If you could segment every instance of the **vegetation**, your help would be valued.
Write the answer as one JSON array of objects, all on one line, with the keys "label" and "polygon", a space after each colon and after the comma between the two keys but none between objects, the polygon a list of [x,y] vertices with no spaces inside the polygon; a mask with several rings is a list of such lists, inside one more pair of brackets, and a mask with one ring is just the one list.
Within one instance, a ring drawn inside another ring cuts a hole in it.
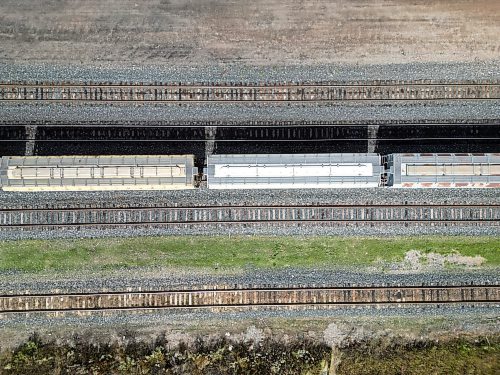
[{"label": "vegetation", "polygon": [[[5,374],[187,374],[254,374],[313,375],[327,371],[331,361],[332,350],[326,344],[309,341],[293,341],[287,342],[265,339],[257,341],[232,341],[224,337],[208,341],[198,338],[192,345],[180,344],[172,347],[163,336],[159,336],[150,343],[135,341],[133,335],[129,335],[121,344],[116,342],[90,342],[85,337],[75,335],[72,339],[58,345],[55,340],[45,341],[35,333],[24,343],[14,350],[3,350],[0,354],[0,373]],[[500,369],[500,337],[470,341],[460,340],[438,344],[432,341],[404,342],[383,342],[376,340],[370,342],[354,343],[334,351],[341,361],[336,374],[409,374],[498,374]]]},{"label": "vegetation", "polygon": [[338,370],[339,374],[361,374],[365,375],[392,374],[397,375],[401,374],[410,375],[433,374],[479,374],[483,375],[500,373],[500,342],[492,343],[487,340],[478,340],[473,343],[458,341],[447,344],[441,344],[421,342],[415,345],[394,347],[381,349],[373,342],[368,345],[362,345],[356,348],[349,348],[345,350]]},{"label": "vegetation", "polygon": [[424,254],[429,253],[447,254],[458,253],[465,256],[481,256],[486,259],[485,266],[500,266],[500,240],[495,237],[449,237],[437,236],[380,238],[318,237],[301,238],[297,237],[186,237],[153,237],[86,239],[0,241],[0,271],[18,270],[32,272],[47,270],[78,270],[85,268],[97,270],[114,268],[146,266],[182,267],[212,269],[237,269],[247,267],[272,268],[289,267],[314,267],[363,266],[387,262],[401,262],[408,251],[417,250]]},{"label": "vegetation", "polygon": [[265,340],[257,345],[252,342],[230,342],[225,337],[209,342],[197,339],[194,345],[189,346],[182,343],[171,349],[162,335],[150,344],[135,341],[133,337],[129,337],[126,344],[110,343],[90,343],[85,338],[76,336],[71,343],[58,346],[54,341],[44,343],[36,333],[26,342],[12,352],[3,352],[0,356],[0,365],[5,374],[25,374],[30,375],[60,373],[77,374],[208,374],[276,374],[285,375],[318,374],[329,353],[329,348],[324,345],[310,342],[284,344],[269,340]]}]

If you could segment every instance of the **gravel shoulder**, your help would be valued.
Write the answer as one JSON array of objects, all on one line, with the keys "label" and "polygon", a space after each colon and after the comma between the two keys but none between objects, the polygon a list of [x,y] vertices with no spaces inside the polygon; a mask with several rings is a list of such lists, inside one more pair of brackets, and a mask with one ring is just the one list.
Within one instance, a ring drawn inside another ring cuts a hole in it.
[{"label": "gravel shoulder", "polygon": [[388,339],[397,338],[404,342],[426,339],[440,341],[460,337],[489,337],[500,334],[498,322],[498,308],[478,307],[444,307],[439,308],[349,309],[327,310],[321,309],[279,312],[270,310],[236,311],[223,313],[207,311],[179,312],[172,311],[140,312],[129,312],[109,314],[78,314],[61,314],[56,317],[43,314],[20,315],[7,319],[0,320],[0,338],[3,347],[15,347],[35,331],[49,338],[53,337],[63,342],[72,340],[76,335],[82,335],[95,342],[118,342],[134,339],[138,341],[150,342],[159,335],[164,334],[170,345],[174,346],[181,342],[192,344],[198,336],[218,338],[222,335],[234,340],[247,339],[253,337],[270,337],[277,340],[304,339],[319,341],[328,340],[332,325],[349,340],[356,341],[370,340],[383,337]]}]

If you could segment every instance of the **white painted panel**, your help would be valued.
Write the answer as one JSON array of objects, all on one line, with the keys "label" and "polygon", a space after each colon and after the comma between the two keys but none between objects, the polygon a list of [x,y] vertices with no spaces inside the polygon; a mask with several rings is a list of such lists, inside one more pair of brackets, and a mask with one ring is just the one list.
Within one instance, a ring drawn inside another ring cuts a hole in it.
[{"label": "white painted panel", "polygon": [[[70,177],[73,178],[92,178],[92,170],[94,170],[94,174],[100,172],[94,167],[79,167],[77,168],[71,168],[75,170],[73,174],[74,177]],[[68,177],[65,169],[65,177],[68,178]]]},{"label": "white painted panel", "polygon": [[93,176],[99,178],[103,177],[104,175],[104,178],[117,178],[130,178],[131,176],[131,167],[129,166],[112,166],[114,167],[108,166],[107,166],[100,168],[96,168],[96,172],[99,172],[99,176]]},{"label": "white painted panel", "polygon": [[214,177],[222,178],[227,177],[318,177],[343,176],[347,177],[364,176],[373,176],[373,167],[372,163],[342,163],[340,164],[289,164],[285,165],[281,164],[270,165],[260,164],[215,164]]},{"label": "white painted panel", "polygon": [[[136,178],[140,178],[141,176],[141,171],[142,169],[142,174],[144,178],[154,177],[158,177],[161,173],[165,177],[166,173],[170,173],[170,168],[166,167],[162,167],[162,171],[160,171],[158,167],[154,166],[144,166],[142,167],[134,168],[134,173],[133,177]],[[170,176],[170,174],[167,175]]]}]

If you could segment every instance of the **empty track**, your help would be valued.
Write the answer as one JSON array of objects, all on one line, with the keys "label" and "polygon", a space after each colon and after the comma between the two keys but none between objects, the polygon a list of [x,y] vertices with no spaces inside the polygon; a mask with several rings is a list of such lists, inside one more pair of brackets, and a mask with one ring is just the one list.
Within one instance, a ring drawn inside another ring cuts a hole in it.
[{"label": "empty track", "polygon": [[212,225],[225,227],[270,225],[274,226],[303,225],[336,226],[370,226],[400,224],[408,226],[423,226],[427,225],[440,226],[500,226],[500,205],[495,204],[483,205],[419,205],[412,204],[408,205],[336,205],[248,206],[237,205],[229,206],[157,207],[115,207],[105,208],[99,207],[77,208],[8,208],[0,209],[0,230],[37,230],[71,228],[112,228],[135,227],[176,227],[180,228]]},{"label": "empty track", "polygon": [[500,300],[500,287],[489,285],[477,286],[463,285],[461,286],[427,286],[379,287],[313,287],[295,286],[283,288],[256,288],[181,290],[120,292],[79,293],[73,294],[6,295],[0,296],[0,313],[50,312],[65,311],[133,310],[144,309],[188,308],[216,308],[264,306],[284,307],[295,306],[322,306],[367,305],[376,306],[380,305],[429,304],[439,305],[448,304],[498,304]]},{"label": "empty track", "polygon": [[225,102],[239,103],[244,102],[321,102],[382,100],[387,101],[446,100],[500,100],[500,82],[494,81],[459,82],[455,81],[439,82],[426,80],[424,81],[368,81],[333,83],[328,82],[310,83],[273,83],[261,84],[239,83],[209,83],[205,84],[161,83],[146,84],[142,83],[92,83],[32,82],[0,83],[0,102],[16,101],[31,102],[93,102],[138,103]]}]

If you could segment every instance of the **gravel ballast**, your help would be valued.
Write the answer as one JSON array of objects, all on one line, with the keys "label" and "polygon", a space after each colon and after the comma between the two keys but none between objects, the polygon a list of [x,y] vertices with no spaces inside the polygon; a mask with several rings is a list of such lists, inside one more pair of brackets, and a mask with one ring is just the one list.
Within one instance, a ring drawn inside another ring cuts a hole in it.
[{"label": "gravel ballast", "polygon": [[[467,319],[472,331],[474,326],[473,322],[479,319],[495,319],[498,307],[494,306],[473,305],[446,305],[437,307],[430,306],[426,307],[416,306],[379,308],[373,307],[326,309],[277,310],[261,308],[242,311],[225,312],[205,310],[169,310],[143,311],[104,313],[80,314],[72,313],[60,313],[56,316],[51,316],[43,313],[26,315],[22,314],[12,315],[7,319],[0,319],[0,328],[8,328],[18,326],[24,327],[49,329],[59,327],[99,327],[103,328],[122,327],[139,329],[143,327],[158,327],[159,331],[177,324],[177,330],[184,328],[189,332],[189,326],[196,322],[196,328],[205,322],[215,321],[226,323],[225,331],[233,331],[233,324],[245,321],[276,319],[284,320],[289,319],[299,319],[303,321],[307,319],[336,318],[353,318],[358,317],[416,319],[428,318]],[[488,333],[499,332],[494,329]]]},{"label": "gravel ballast", "polygon": [[0,192],[0,207],[7,208],[38,207],[62,208],[79,206],[86,207],[112,207],[145,206],[187,207],[212,205],[216,206],[235,205],[241,206],[250,205],[293,205],[308,204],[312,205],[331,204],[489,204],[500,204],[499,189],[471,189],[465,188],[417,189],[371,188],[347,189],[320,189],[224,190],[212,190],[204,188],[190,190],[164,191],[136,191],[102,192],[33,192],[26,193],[16,192]]},{"label": "gravel ballast", "polygon": [[329,121],[398,120],[403,121],[465,119],[495,119],[500,118],[500,107],[493,101],[452,102],[448,101],[432,102],[427,101],[418,103],[390,103],[386,102],[372,103],[334,103],[326,106],[317,104],[300,105],[296,104],[291,105],[217,104],[153,105],[130,105],[126,106],[98,104],[79,106],[56,104],[24,104],[0,103],[0,111],[3,121],[25,122],[36,121],[59,121],[63,122],[94,121],[102,122],[109,121],[161,121],[167,119],[171,121],[278,121]]}]

